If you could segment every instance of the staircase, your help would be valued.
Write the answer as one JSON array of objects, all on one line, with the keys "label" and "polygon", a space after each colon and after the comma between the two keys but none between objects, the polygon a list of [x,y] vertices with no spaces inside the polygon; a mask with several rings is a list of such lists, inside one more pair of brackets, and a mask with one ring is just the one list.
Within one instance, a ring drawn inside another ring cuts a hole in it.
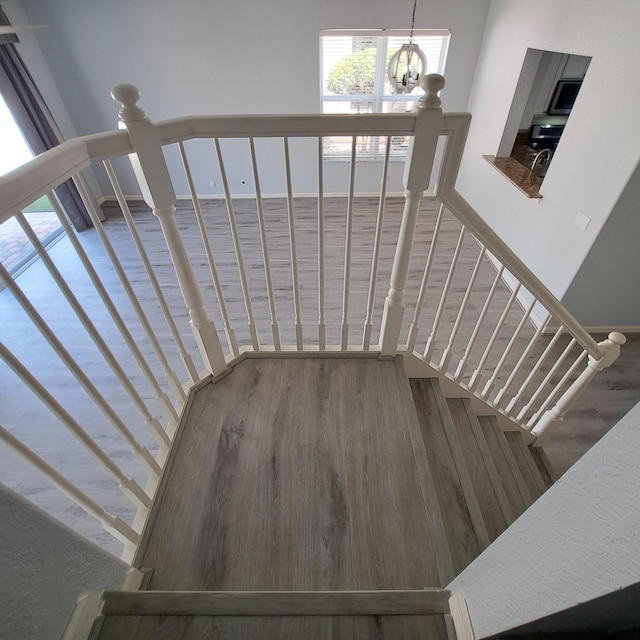
[{"label": "staircase", "polygon": [[[445,79],[435,74],[423,78],[424,93],[413,113],[397,114],[185,117],[154,124],[138,104],[139,91],[121,84],[112,93],[120,104],[120,130],[69,141],[0,179],[0,223],[15,217],[52,280],[29,290],[0,263],[0,280],[11,296],[0,342],[0,359],[18,380],[11,397],[41,401],[39,417],[0,409],[0,440],[126,546],[122,557],[139,568],[153,568],[149,591],[192,592],[401,592],[443,588],[539,496],[552,477],[541,452],[528,449],[525,443],[544,444],[597,372],[613,364],[626,338],[615,332],[598,344],[456,191],[455,184],[471,115],[441,112],[439,95]],[[402,179],[403,200],[394,203],[387,193],[389,154],[382,161],[377,213],[360,212],[356,177],[365,165],[357,152],[359,136],[395,136],[411,137]],[[47,193],[74,251],[62,269],[50,257],[22,212],[25,206]],[[112,191],[127,229],[126,237],[109,237],[82,171],[90,167]],[[52,190],[71,179],[94,225],[96,237],[79,239]],[[323,138],[348,134],[352,141],[351,161],[324,167]],[[73,464],[50,463],[40,444],[54,417],[61,435],[50,436]],[[125,195],[132,180],[119,160],[127,156],[148,209],[134,216]],[[211,172],[209,153],[214,153],[224,196],[210,202],[201,180]],[[446,610],[419,622],[433,627],[434,638],[447,633]],[[110,493],[93,497],[98,464],[105,477],[95,484],[118,493],[126,507],[115,506]],[[422,371],[410,385],[399,358],[405,358]],[[190,146],[202,138],[214,144],[205,158]],[[227,178],[231,175],[251,176],[246,193]],[[162,231],[162,240],[141,232],[143,219]],[[296,183],[297,168],[309,166],[308,187]],[[184,194],[184,177],[190,198],[178,212],[176,188]],[[89,480],[74,475],[86,455]],[[167,164],[166,150],[181,162]],[[423,198],[435,180],[434,198]]]},{"label": "staircase", "polygon": [[234,637],[292,637],[413,638],[456,638],[447,591],[442,589],[547,488],[533,455],[543,464],[544,458],[527,448],[518,432],[503,433],[494,417],[475,417],[468,399],[444,397],[437,378],[407,379],[401,358],[360,357],[246,357],[226,377],[201,382],[189,399],[133,566],[152,572],[145,591],[105,593],[99,638],[194,638],[220,633]]}]

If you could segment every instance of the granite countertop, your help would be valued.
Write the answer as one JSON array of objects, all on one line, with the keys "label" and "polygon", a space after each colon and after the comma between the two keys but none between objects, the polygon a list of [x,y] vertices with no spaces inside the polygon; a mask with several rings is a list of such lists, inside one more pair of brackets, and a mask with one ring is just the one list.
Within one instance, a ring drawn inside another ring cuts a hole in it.
[{"label": "granite countertop", "polygon": [[542,198],[539,191],[543,178],[528,169],[536,155],[537,151],[525,145],[516,145],[512,153],[512,157],[497,157],[490,155],[482,156],[499,171],[513,184],[529,198],[539,199]]}]

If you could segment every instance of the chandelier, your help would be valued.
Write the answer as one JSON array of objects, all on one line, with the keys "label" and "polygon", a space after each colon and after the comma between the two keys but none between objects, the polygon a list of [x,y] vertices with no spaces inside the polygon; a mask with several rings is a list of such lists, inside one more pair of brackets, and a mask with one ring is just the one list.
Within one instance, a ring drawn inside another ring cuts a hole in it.
[{"label": "chandelier", "polygon": [[394,53],[389,62],[388,69],[388,77],[391,87],[393,93],[411,93],[414,88],[419,85],[420,78],[426,73],[427,67],[427,62],[426,57],[417,44],[413,43],[413,37],[417,0],[414,0],[409,42],[402,45],[399,50]]}]

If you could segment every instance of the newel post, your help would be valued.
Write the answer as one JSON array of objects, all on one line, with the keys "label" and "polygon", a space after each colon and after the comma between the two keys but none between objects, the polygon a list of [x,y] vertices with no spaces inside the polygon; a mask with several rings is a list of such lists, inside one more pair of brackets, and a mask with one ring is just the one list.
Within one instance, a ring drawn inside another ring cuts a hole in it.
[{"label": "newel post", "polygon": [[438,74],[430,74],[422,77],[421,86],[425,92],[417,103],[415,132],[409,146],[403,176],[405,200],[398,240],[393,263],[389,291],[384,304],[380,342],[381,355],[396,355],[404,313],[404,295],[407,282],[418,211],[424,192],[428,187],[433,167],[436,148],[440,132],[442,120],[441,102],[437,94],[445,85],[444,77]]},{"label": "newel post", "polygon": [[617,332],[611,332],[607,339],[597,344],[602,348],[603,354],[599,359],[589,356],[587,367],[557,402],[553,408],[546,411],[531,432],[537,438],[533,446],[542,446],[549,438],[562,421],[565,415],[570,409],[598,372],[612,365],[620,354],[620,348],[626,341],[625,335]]},{"label": "newel post", "polygon": [[146,114],[137,104],[140,97],[139,89],[129,84],[120,84],[112,90],[112,98],[122,106],[119,112],[119,127],[128,131],[134,152],[129,157],[145,201],[149,205],[160,222],[185,303],[189,311],[191,327],[206,368],[215,375],[222,373],[226,368],[225,358],[218,337],[216,328],[205,307],[202,294],[186,252],[175,218],[175,203],[176,199],[169,173],[163,154],[158,131]]}]

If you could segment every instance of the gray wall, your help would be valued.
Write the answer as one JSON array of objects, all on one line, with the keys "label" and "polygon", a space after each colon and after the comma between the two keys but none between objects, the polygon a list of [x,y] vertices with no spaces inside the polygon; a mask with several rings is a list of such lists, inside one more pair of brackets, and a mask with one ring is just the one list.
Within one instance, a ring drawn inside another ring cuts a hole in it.
[{"label": "gray wall", "polygon": [[78,597],[84,594],[99,595],[103,589],[116,589],[120,587],[128,566],[115,557],[102,550],[52,518],[23,498],[0,484],[0,638],[19,638],[23,640],[56,640],[60,638]]},{"label": "gray wall", "polygon": [[585,325],[591,327],[601,327],[607,330],[614,328],[640,330],[640,296],[639,291],[640,265],[640,164],[635,170],[625,189],[562,300],[563,304]]},{"label": "gray wall", "polygon": [[640,580],[640,510],[638,503],[640,484],[638,465],[640,458],[640,404],[638,404],[551,488],[447,587],[462,592],[467,600],[476,635],[480,638],[503,632],[635,584]]},{"label": "gray wall", "polygon": [[[109,98],[112,86],[126,81],[138,85],[142,93],[141,104],[154,121],[191,114],[286,113],[318,113],[320,109],[319,36],[320,29],[389,28],[409,28],[411,16],[410,2],[404,8],[386,0],[324,0],[320,2],[222,0],[137,0],[133,2],[105,2],[78,0],[7,0],[5,9],[10,18],[22,9],[31,23],[48,25],[47,29],[35,33],[47,65],[33,70],[37,80],[49,74],[79,135],[115,128],[118,107]],[[424,0],[416,13],[416,28],[448,28],[453,30],[447,63],[447,86],[442,95],[445,110],[465,111],[472,82],[490,0]],[[215,193],[208,183],[217,176],[212,173],[214,152],[210,144],[192,145],[192,152],[203,168],[194,172],[200,193]],[[294,159],[294,192],[309,193],[316,189],[315,153],[308,160]],[[366,161],[359,165],[355,184],[358,192],[379,192],[381,163]],[[347,187],[346,162],[331,162],[325,168],[326,192],[345,192]],[[282,192],[283,178],[278,161],[266,164],[261,180],[264,193]],[[173,174],[179,178],[175,188],[179,195],[189,193],[176,153],[168,158]],[[389,183],[390,192],[401,191],[402,162],[393,162]],[[250,193],[251,179],[245,186],[231,165],[229,179],[234,193]],[[125,180],[125,193],[135,193],[137,189],[129,178]],[[32,42],[25,37],[24,49]],[[100,185],[109,193],[104,179]]]}]

